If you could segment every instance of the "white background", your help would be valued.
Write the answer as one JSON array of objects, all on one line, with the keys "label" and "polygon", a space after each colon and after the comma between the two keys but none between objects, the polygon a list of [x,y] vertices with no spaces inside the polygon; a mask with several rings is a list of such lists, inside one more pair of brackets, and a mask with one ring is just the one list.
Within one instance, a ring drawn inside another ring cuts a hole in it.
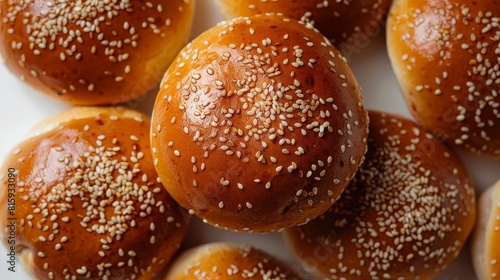
[{"label": "white background", "polygon": [[[34,125],[43,119],[70,107],[35,92],[12,75],[4,66],[0,64],[0,161],[4,159],[6,155],[24,136]],[[388,59],[385,47],[385,40],[383,27],[381,25],[379,35],[370,39],[368,44],[356,49],[352,49],[348,57],[350,65],[363,89],[366,106],[371,109],[376,109],[400,114],[406,116],[410,116],[403,101]],[[279,234],[270,234],[266,235],[234,233],[216,229],[202,223],[198,219],[194,219],[185,243],[184,248],[212,241],[231,241],[242,243],[252,244],[270,253],[298,269],[297,263],[292,259]],[[475,157],[461,152],[465,162],[469,169],[477,186],[478,193],[490,186],[500,177],[500,161]],[[194,37],[220,20],[220,15],[210,0],[198,0],[192,37]],[[443,273],[436,279],[475,279],[470,261],[469,249],[467,246],[457,260]],[[17,264],[18,271],[14,273],[7,271],[7,258],[5,248],[0,245],[0,279],[30,279],[19,264]],[[156,92],[152,92],[138,101],[130,103],[134,107],[150,115]],[[8,170],[0,170],[1,173]]]}]

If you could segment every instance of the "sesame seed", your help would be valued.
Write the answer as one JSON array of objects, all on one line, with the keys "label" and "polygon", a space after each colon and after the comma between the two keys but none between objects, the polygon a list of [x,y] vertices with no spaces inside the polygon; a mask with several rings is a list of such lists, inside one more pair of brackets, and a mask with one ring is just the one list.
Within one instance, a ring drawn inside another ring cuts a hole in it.
[{"label": "sesame seed", "polygon": [[80,267],[82,268],[76,269],[76,273],[81,275],[85,275],[87,272],[87,268],[84,266]]}]

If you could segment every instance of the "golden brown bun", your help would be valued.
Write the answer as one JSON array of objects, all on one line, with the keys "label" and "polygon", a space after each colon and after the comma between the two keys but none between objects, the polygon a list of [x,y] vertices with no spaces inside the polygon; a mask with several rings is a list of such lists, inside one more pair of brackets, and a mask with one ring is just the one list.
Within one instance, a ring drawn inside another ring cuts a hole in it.
[{"label": "golden brown bun", "polygon": [[435,0],[431,1],[417,0],[395,0],[388,18],[387,37],[388,52],[395,72],[410,110],[417,120],[433,134],[451,144],[479,154],[489,155],[500,158],[500,113],[499,109],[500,97],[500,44],[500,28],[498,22],[500,15],[500,0],[480,1],[459,0],[453,1]]},{"label": "golden brown bun", "polygon": [[[142,114],[125,108],[74,108],[53,117],[40,125],[29,138],[22,142],[8,157],[3,166],[4,170],[15,169],[16,208],[12,216],[6,211],[0,211],[1,237],[10,252],[9,236],[14,235],[17,256],[35,279],[63,279],[74,276],[79,279],[150,279],[163,268],[178,248],[187,230],[189,217],[168,194],[158,180],[153,164],[149,141],[149,120]],[[4,175],[0,180],[1,187],[0,208],[8,209],[9,175]],[[17,217],[15,233],[11,233],[8,218]]]},{"label": "golden brown bun", "polygon": [[302,227],[289,228],[285,233],[286,239],[300,261],[318,275],[331,279],[431,279],[446,267],[459,253],[474,225],[475,217],[475,200],[473,184],[459,158],[448,148],[436,140],[413,122],[397,116],[370,111],[370,132],[368,140],[368,151],[365,162],[338,202],[324,215]]},{"label": "golden brown bun", "polygon": [[242,18],[222,23],[198,37],[184,49],[166,73],[154,107],[152,126],[152,145],[158,173],[171,195],[183,206],[210,224],[231,230],[268,232],[306,222],[325,212],[335,201],[354,175],[366,150],[367,120],[358,83],[343,58],[328,40],[315,31],[292,19],[269,16],[258,16],[253,18]]},{"label": "golden brown bun", "polygon": [[114,104],[139,97],[158,84],[163,74],[180,49],[187,43],[194,11],[194,0],[172,0],[166,1],[152,0],[147,2],[135,1],[0,1],[0,52],[8,68],[21,79],[37,90],[66,103],[83,105]]},{"label": "golden brown bun", "polygon": [[478,221],[473,235],[471,244],[472,258],[476,274],[479,280],[495,279],[500,277],[500,245],[498,242],[500,238],[500,180],[494,185],[481,194],[478,204]]},{"label": "golden brown bun", "polygon": [[302,279],[288,267],[264,252],[246,245],[239,245],[231,243],[224,243],[210,243],[196,247],[182,253],[171,265],[164,279],[167,280],[197,280],[202,279],[233,280],[243,280],[247,279],[258,280],[298,280]]},{"label": "golden brown bun", "polygon": [[313,24],[319,31],[327,37],[342,51],[348,51],[348,48],[364,43],[371,37],[377,35],[384,24],[386,14],[391,2],[390,0],[351,0],[347,1],[301,0],[275,0],[271,1],[253,0],[216,0],[225,18],[228,19],[240,16],[250,16],[267,13],[277,13]]}]

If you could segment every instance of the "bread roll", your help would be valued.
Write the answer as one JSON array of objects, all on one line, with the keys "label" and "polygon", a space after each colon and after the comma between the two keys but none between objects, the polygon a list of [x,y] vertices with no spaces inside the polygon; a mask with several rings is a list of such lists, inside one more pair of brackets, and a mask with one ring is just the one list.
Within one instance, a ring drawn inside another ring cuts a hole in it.
[{"label": "bread roll", "polygon": [[418,121],[432,133],[452,145],[480,154],[488,155],[500,158],[500,45],[500,28],[498,23],[500,16],[500,2],[496,0],[471,2],[467,0],[446,1],[442,0],[429,1],[419,0],[395,0],[388,18],[387,37],[388,52],[397,78],[400,84],[409,109]]},{"label": "bread roll", "polygon": [[305,268],[324,278],[333,279],[431,279],[439,273],[458,255],[474,225],[475,219],[475,203],[474,186],[459,158],[448,148],[436,140],[413,122],[394,115],[375,112],[370,112],[370,133],[368,139],[368,151],[365,162],[338,202],[325,214],[304,226],[287,229],[285,235],[288,243]]},{"label": "bread roll", "polygon": [[[7,209],[16,203],[12,211],[0,211],[0,234],[8,252],[14,251],[16,256],[35,279],[150,279],[164,267],[178,248],[187,230],[189,218],[168,194],[158,180],[153,164],[149,141],[149,120],[142,114],[127,108],[74,108],[59,114],[40,124],[26,140],[19,144],[4,162],[3,169],[9,171],[8,175],[3,172],[0,181],[0,208]],[[14,191],[14,197],[7,196]]]},{"label": "bread roll", "polygon": [[347,55],[351,50],[350,49],[358,46],[365,45],[370,38],[377,35],[381,32],[385,23],[385,17],[391,2],[390,0],[351,0],[347,1],[311,0],[274,0],[270,1],[254,0],[216,0],[225,18],[228,19],[240,16],[250,16],[267,13],[281,13],[287,16],[312,24],[323,34],[327,37],[342,51]]},{"label": "bread roll", "polygon": [[239,245],[231,243],[212,243],[199,246],[184,252],[173,262],[164,279],[167,280],[190,280],[207,279],[230,280],[234,279],[271,280],[298,280],[302,279],[288,267],[264,252],[247,245]]},{"label": "bread roll", "polygon": [[343,58],[328,40],[317,32],[292,19],[264,15],[251,18],[239,18],[219,25],[205,32],[184,49],[166,73],[154,106],[152,124],[152,144],[157,171],[172,197],[191,212],[213,225],[230,230],[264,232],[274,231],[308,221],[323,213],[333,204],[355,174],[366,150],[367,120],[358,83]]},{"label": "bread roll", "polygon": [[139,97],[158,84],[163,74],[180,49],[187,43],[194,11],[194,0],[171,0],[167,1],[151,0],[147,2],[141,1],[0,1],[0,52],[8,68],[17,76],[36,90],[65,103],[85,105],[112,104],[123,102]]},{"label": "bread roll", "polygon": [[471,244],[472,258],[476,274],[479,280],[495,279],[500,277],[500,246],[498,242],[500,239],[500,180],[494,185],[481,194],[478,204],[478,221],[473,235]]}]

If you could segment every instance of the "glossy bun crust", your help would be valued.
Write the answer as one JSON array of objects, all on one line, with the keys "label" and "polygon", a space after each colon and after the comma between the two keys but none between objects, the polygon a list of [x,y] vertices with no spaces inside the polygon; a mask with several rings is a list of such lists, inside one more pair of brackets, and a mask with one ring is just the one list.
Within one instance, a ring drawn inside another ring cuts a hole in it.
[{"label": "glossy bun crust", "polygon": [[431,279],[444,269],[459,253],[474,225],[475,219],[475,203],[474,186],[459,158],[448,148],[436,140],[413,122],[397,116],[370,111],[370,133],[368,139],[368,151],[365,162],[338,202],[324,215],[302,227],[289,228],[285,233],[288,243],[300,261],[323,278],[335,279]]},{"label": "glossy bun crust", "polygon": [[[100,279],[150,279],[163,268],[179,247],[187,230],[188,216],[173,200],[158,181],[154,168],[149,143],[149,121],[143,114],[128,109],[118,108],[74,108],[59,114],[44,122],[8,156],[2,168],[16,169],[16,207],[13,214],[16,218],[15,243],[17,257],[35,279]],[[12,234],[6,224],[7,218],[11,217],[7,211],[0,211],[2,241],[6,242]],[[3,176],[1,182],[0,208],[7,209],[8,176]]]},{"label": "glossy bun crust", "polygon": [[478,221],[474,231],[471,244],[472,258],[477,277],[480,280],[494,279],[500,277],[500,246],[499,242],[500,238],[500,180],[493,186],[492,186],[483,193],[482,193],[478,202]]},{"label": "glossy bun crust", "polygon": [[379,33],[385,22],[385,18],[391,2],[390,0],[349,0],[345,1],[321,0],[274,0],[270,1],[254,0],[217,0],[218,5],[226,19],[242,16],[251,16],[259,14],[272,13],[277,13],[313,24],[319,31],[327,37],[342,51],[347,51],[348,48],[365,43],[370,38]]},{"label": "glossy bun crust", "polygon": [[259,280],[298,280],[302,279],[289,268],[271,256],[264,252],[249,246],[229,243],[210,243],[193,248],[181,254],[172,264],[164,279],[167,280],[193,280],[206,279],[229,280],[242,280],[246,279]]},{"label": "glossy bun crust", "polygon": [[359,86],[343,58],[327,39],[315,31],[292,19],[269,16],[258,16],[253,18],[241,18],[222,23],[201,35],[183,50],[165,75],[154,107],[152,125],[152,145],[158,173],[171,195],[183,206],[212,225],[233,230],[267,232],[306,222],[325,212],[336,200],[356,172],[366,150],[367,121]]},{"label": "glossy bun crust", "polygon": [[0,1],[0,52],[8,68],[17,76],[35,89],[65,103],[85,105],[114,104],[139,97],[158,84],[163,74],[180,49],[187,43],[194,11],[194,0],[143,1]]},{"label": "glossy bun crust", "polygon": [[479,154],[483,154],[500,158],[500,33],[500,0],[480,1],[459,0],[455,1],[435,0],[430,1],[418,0],[395,0],[388,18],[387,35],[388,53],[410,110],[417,120],[433,134],[451,144]]}]

